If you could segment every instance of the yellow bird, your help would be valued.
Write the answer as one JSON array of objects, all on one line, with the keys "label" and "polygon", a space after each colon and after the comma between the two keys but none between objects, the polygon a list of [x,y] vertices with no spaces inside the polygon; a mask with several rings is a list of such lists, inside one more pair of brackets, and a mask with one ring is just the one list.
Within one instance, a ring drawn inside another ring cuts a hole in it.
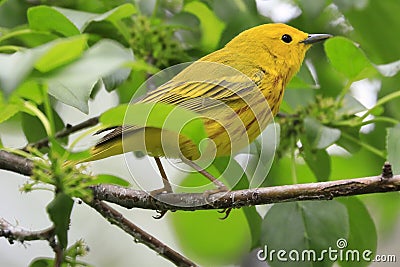
[{"label": "yellow bird", "polygon": [[155,158],[163,179],[164,187],[156,192],[171,192],[171,188],[159,159],[161,156],[179,158],[215,183],[219,190],[228,190],[225,186],[194,162],[200,158],[231,155],[242,149],[253,141],[265,128],[278,111],[283,98],[284,88],[298,71],[304,59],[306,52],[312,44],[330,38],[330,34],[308,34],[285,24],[264,24],[244,31],[234,38],[221,49],[203,57],[190,65],[172,79],[148,93],[135,103],[155,103],[159,102],[179,106],[199,114],[203,120],[206,132],[211,142],[204,153],[200,154],[193,142],[184,136],[157,128],[126,125],[114,128],[100,140],[92,150],[92,156],[83,161],[92,161],[131,151],[141,151]]}]

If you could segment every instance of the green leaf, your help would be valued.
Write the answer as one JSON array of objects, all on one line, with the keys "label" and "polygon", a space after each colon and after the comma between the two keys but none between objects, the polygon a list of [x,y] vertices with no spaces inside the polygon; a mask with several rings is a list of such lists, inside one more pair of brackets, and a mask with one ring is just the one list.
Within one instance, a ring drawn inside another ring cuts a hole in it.
[{"label": "green leaf", "polygon": [[88,37],[84,35],[80,35],[75,37],[65,39],[61,39],[51,43],[51,48],[47,50],[45,54],[35,63],[35,68],[42,72],[47,72],[66,64],[80,57],[86,47],[86,43]]},{"label": "green leaf", "polygon": [[29,3],[23,0],[4,0],[0,1],[0,23],[1,27],[13,28],[26,23],[26,11],[29,5]]},{"label": "green leaf", "polygon": [[387,157],[388,161],[392,164],[393,172],[394,175],[400,174],[400,124],[399,124],[394,127],[387,130],[387,139],[386,143],[387,153]]},{"label": "green leaf", "polygon": [[27,15],[29,25],[31,29],[54,32],[58,33],[64,36],[71,36],[80,34],[78,27],[65,16],[58,11],[55,8],[47,6],[36,6],[38,7],[33,7],[28,10]]},{"label": "green leaf", "polygon": [[68,152],[67,160],[73,162],[79,162],[81,160],[89,158],[92,154],[91,155],[90,149],[86,149],[88,150],[85,150],[77,152]]},{"label": "green leaf", "polygon": [[125,24],[121,23],[121,19],[129,17],[137,12],[135,7],[130,3],[126,3],[102,14],[92,13],[57,7],[41,6],[33,7],[28,10],[28,19],[30,28],[38,30],[54,32],[60,33],[64,36],[68,36],[77,35],[84,32],[91,23],[105,21],[109,22],[123,35],[126,40],[129,40],[129,32]]},{"label": "green leaf", "polygon": [[355,251],[359,252],[355,254],[355,258],[358,253],[360,260],[352,260],[351,256],[350,258],[344,261],[340,261],[339,265],[343,267],[357,267],[368,266],[372,262],[363,260],[362,253],[367,250],[370,250],[371,252],[370,258],[373,259],[373,255],[375,255],[377,247],[377,233],[374,222],[371,217],[371,216],[366,207],[357,197],[349,197],[347,198],[340,198],[338,201],[346,206],[349,216],[349,223],[350,229],[349,236],[347,240],[347,246],[342,250],[351,251]]},{"label": "green leaf", "polygon": [[[43,125],[39,118],[27,113],[22,113],[22,128],[25,135],[29,143],[33,143],[38,141],[43,138],[47,137],[47,134]],[[54,121],[55,125],[55,130],[58,131],[64,128],[64,124],[61,118],[58,114],[58,113],[53,110]],[[65,141],[68,139],[62,139]],[[35,129],[34,131],[31,129]],[[43,110],[43,108],[40,109]]]},{"label": "green leaf", "polygon": [[375,116],[379,116],[383,114],[385,110],[386,109],[382,106],[376,106],[371,109],[369,111],[370,114]]},{"label": "green leaf", "polygon": [[11,98],[15,97],[24,99],[25,100],[30,100],[36,104],[38,105],[42,104],[43,100],[43,95],[42,91],[37,82],[38,81],[31,80],[27,80],[18,87],[13,93]]},{"label": "green leaf", "polygon": [[[32,143],[37,141],[47,136],[46,132],[40,120],[36,117],[27,113],[22,113],[22,120],[21,118],[22,128],[24,133],[29,143]],[[32,129],[36,129],[33,132]]]},{"label": "green leaf", "polygon": [[194,1],[189,3],[184,6],[184,10],[193,14],[197,16],[200,21],[200,26],[202,34],[201,43],[202,43],[201,47],[206,50],[212,50],[216,48],[219,42],[220,37],[225,26],[225,24],[216,16],[214,12],[211,11],[207,5],[198,1]]},{"label": "green leaf", "polygon": [[200,24],[198,17],[191,13],[187,12],[182,12],[175,14],[172,18],[168,20],[168,24],[171,24],[171,26],[177,28],[176,32],[179,34],[179,40],[189,47],[197,47],[199,44],[201,35],[199,30]]},{"label": "green leaf", "polygon": [[363,52],[350,40],[343,37],[335,37],[331,38],[324,43],[325,50],[328,57],[330,61],[334,68],[351,80],[355,81],[370,77],[376,73],[375,69],[369,60]]},{"label": "green leaf", "polygon": [[115,22],[124,18],[130,17],[132,15],[138,12],[136,8],[133,4],[127,3],[112,9],[96,17],[93,21],[98,21],[107,20]]},{"label": "green leaf", "polygon": [[149,73],[143,70],[135,70],[135,68],[134,67],[131,73],[126,82],[125,82],[119,86],[116,90],[118,94],[119,98],[121,104],[125,103],[129,103],[134,95],[136,99],[136,97],[141,95],[146,92],[142,92],[142,94],[137,93],[138,89],[142,88],[141,86],[145,83]]},{"label": "green leaf", "polygon": [[[354,29],[354,38],[361,44],[363,48],[374,61],[378,63],[395,61],[399,59],[399,54],[394,52],[398,47],[400,36],[396,35],[393,35],[393,29],[400,29],[400,21],[398,17],[400,13],[400,6],[398,0],[374,1],[341,1],[335,0],[335,4],[338,4],[338,7],[342,9],[345,17]],[[342,5],[352,5],[355,7],[347,9],[341,8]]]},{"label": "green leaf", "polygon": [[[261,243],[269,252],[282,250],[286,251],[285,257],[288,261],[279,261],[275,254],[273,258],[269,258],[269,253],[267,255],[268,264],[273,267],[284,266],[294,266],[299,267],[308,266],[330,266],[334,263],[330,261],[326,254],[325,261],[321,262],[316,260],[312,261],[291,260],[288,255],[291,250],[296,250],[299,254],[301,259],[302,252],[306,250],[312,250],[316,252],[316,259],[320,256],[321,251],[336,246],[336,241],[340,238],[347,238],[349,233],[349,222],[347,210],[345,206],[333,200],[334,201],[312,201],[276,204],[270,209],[264,218],[262,225]],[[312,253],[304,255],[309,255],[313,257]]]},{"label": "green leaf", "polygon": [[[27,49],[13,54],[0,54],[0,88],[4,90],[8,94],[17,88],[32,71],[35,65],[40,71],[48,71],[67,63],[76,58],[82,53],[84,42],[86,42],[87,36],[75,37],[62,39],[58,39],[52,42],[31,49]],[[124,55],[127,60],[133,56],[128,54],[128,52]],[[78,74],[82,77],[82,71]],[[68,47],[67,52],[63,51]],[[111,56],[114,54],[111,49]],[[90,50],[96,47],[94,47],[85,53],[87,54]],[[107,48],[114,49],[114,47],[109,47]],[[120,50],[123,50],[119,47]]]},{"label": "green leaf", "polygon": [[[250,185],[246,174],[242,168],[235,160],[228,157],[220,157],[216,158],[213,164],[219,172],[219,173],[224,175],[225,179],[233,190],[248,189]],[[241,209],[245,214],[251,235],[252,243],[251,249],[258,247],[260,243],[259,242],[261,227],[261,223],[262,219],[254,206],[250,207],[244,207]],[[238,175],[240,175],[240,179],[236,180]],[[233,178],[234,185],[231,183]]]},{"label": "green leaf", "polygon": [[62,144],[57,141],[59,140],[54,139],[50,139],[49,141],[50,148],[49,155],[50,153],[50,158],[61,158],[65,155],[69,153],[64,146],[60,145]]},{"label": "green leaf", "polygon": [[[376,194],[372,195],[367,198],[363,199],[366,203],[371,215],[373,213],[376,224],[377,231],[379,234],[379,238],[384,238],[389,237],[393,235],[393,231],[396,231],[398,224],[398,220],[400,213],[400,196],[399,192],[388,192],[384,194]],[[386,207],[383,210],[382,207]]]},{"label": "green leaf", "polygon": [[331,160],[329,154],[323,149],[315,150],[311,150],[305,147],[303,152],[302,154],[305,161],[310,168],[314,174],[318,181],[326,181],[328,180],[331,173]]},{"label": "green leaf", "polygon": [[359,102],[359,101],[349,94],[346,94],[341,103],[342,103],[342,105],[336,112],[338,116],[349,115],[353,115],[359,112],[364,111],[367,109],[364,105]]},{"label": "green leaf", "polygon": [[308,141],[312,148],[323,149],[335,143],[339,139],[341,135],[341,131],[337,129],[328,127],[323,125],[315,119],[310,117],[306,117],[304,121],[304,127],[306,136]]},{"label": "green leaf", "polygon": [[30,263],[29,267],[50,267],[54,266],[54,259],[48,258],[36,258]]},{"label": "green leaf", "polygon": [[275,154],[280,142],[280,125],[276,123],[270,123],[262,133],[252,144],[252,146],[256,151],[250,152],[251,154],[249,157],[248,162],[246,168],[246,172],[250,178],[250,183],[249,188],[254,188],[258,187],[263,184],[271,168],[274,158]]},{"label": "green leaf", "polygon": [[286,90],[284,95],[284,99],[290,107],[294,110],[301,108],[308,104],[314,104],[315,102],[315,91],[317,90],[311,89],[297,89],[295,90]]},{"label": "green leaf", "polygon": [[115,89],[120,85],[125,82],[128,78],[131,72],[131,69],[127,68],[123,68],[116,71],[111,74],[106,76],[102,78],[102,81],[104,85],[106,90],[109,92]]},{"label": "green leaf", "polygon": [[21,111],[21,106],[16,104],[12,104],[12,103],[10,104],[0,105],[0,123],[6,121],[12,117],[20,111]]},{"label": "green leaf", "polygon": [[82,57],[78,60],[54,72],[45,77],[49,87],[49,93],[60,101],[77,108],[83,112],[88,113],[88,100],[91,92],[94,86],[99,79],[112,73],[119,69],[127,62],[133,60],[133,55],[131,50],[123,47],[118,43],[110,40],[102,40],[85,52]]},{"label": "green leaf", "polygon": [[33,68],[34,62],[42,55],[42,51],[31,49],[8,55],[9,54],[0,54],[0,87],[7,95],[17,87],[29,74]]},{"label": "green leaf", "polygon": [[353,154],[359,151],[361,148],[360,144],[353,141],[354,140],[358,140],[360,137],[360,127],[355,127],[357,128],[351,127],[340,127],[341,132],[341,136],[339,140],[335,143],[338,145],[342,147],[348,151],[349,152]]},{"label": "green leaf", "polygon": [[81,257],[86,256],[87,252],[89,252],[89,248],[81,238],[80,240],[78,240],[72,245],[64,252],[65,257],[68,258],[68,262],[72,265],[76,265],[76,267],[83,267],[88,266],[86,267],[91,267],[93,266],[89,264],[79,260],[78,262],[77,257]]},{"label": "green leaf", "polygon": [[141,127],[153,127],[170,131],[181,134],[185,136],[194,142],[194,144],[199,145],[201,141],[207,137],[201,117],[196,113],[180,107],[163,103],[136,103],[131,105],[125,104],[111,109],[102,114],[99,121],[108,126],[129,125],[133,125]]},{"label": "green leaf", "polygon": [[107,184],[112,184],[116,185],[125,186],[125,187],[130,186],[130,183],[127,181],[119,177],[113,175],[105,174],[101,174],[96,176],[96,179],[89,183],[88,184],[88,185]]},{"label": "green leaf", "polygon": [[121,22],[122,19],[127,18],[131,16],[136,13],[137,13],[136,7],[130,3],[126,3],[111,10],[95,18],[91,21],[90,21],[86,24],[89,25],[92,21],[95,22],[108,21],[113,24],[116,29],[124,36],[125,40],[129,41],[130,39],[130,30],[125,24]]},{"label": "green leaf", "polygon": [[63,193],[57,193],[55,197],[47,206],[47,211],[51,220],[54,224],[55,229],[55,233],[62,248],[66,248],[68,244],[68,233],[70,221],[70,217],[74,202],[69,196]]},{"label": "green leaf", "polygon": [[312,84],[306,82],[297,75],[295,76],[294,76],[286,87],[286,88],[295,89],[301,88],[302,89],[307,88],[312,89],[316,89],[317,87],[316,85]]},{"label": "green leaf", "polygon": [[0,43],[10,39],[15,39],[23,43],[27,48],[39,46],[52,41],[58,38],[59,38],[59,36],[55,34],[49,32],[45,32],[36,30],[28,29],[21,29],[17,28],[17,29],[11,31],[4,34],[0,37]]}]

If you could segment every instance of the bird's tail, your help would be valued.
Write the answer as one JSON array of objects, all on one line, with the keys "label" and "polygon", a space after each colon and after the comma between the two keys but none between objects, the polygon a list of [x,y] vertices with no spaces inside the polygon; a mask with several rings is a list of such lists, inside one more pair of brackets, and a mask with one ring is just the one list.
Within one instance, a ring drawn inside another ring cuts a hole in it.
[{"label": "bird's tail", "polygon": [[65,162],[64,166],[69,166],[76,165],[82,163],[98,160],[123,153],[123,149],[121,139],[117,139],[111,141],[98,144],[97,145],[90,149],[90,155],[86,158],[78,160],[70,160]]}]

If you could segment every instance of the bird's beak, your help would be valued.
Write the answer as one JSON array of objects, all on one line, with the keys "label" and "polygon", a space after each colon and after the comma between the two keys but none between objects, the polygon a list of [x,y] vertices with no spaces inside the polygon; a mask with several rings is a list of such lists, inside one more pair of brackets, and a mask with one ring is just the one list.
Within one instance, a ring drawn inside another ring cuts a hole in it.
[{"label": "bird's beak", "polygon": [[334,35],[326,34],[309,34],[307,38],[299,43],[302,43],[307,44],[311,44],[325,40],[332,37]]}]

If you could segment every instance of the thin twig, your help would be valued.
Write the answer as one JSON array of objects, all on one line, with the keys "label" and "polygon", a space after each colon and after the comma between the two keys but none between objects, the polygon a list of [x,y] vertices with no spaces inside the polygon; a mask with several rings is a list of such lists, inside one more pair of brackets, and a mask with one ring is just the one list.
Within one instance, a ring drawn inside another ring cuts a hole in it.
[{"label": "thin twig", "polygon": [[54,267],[61,267],[64,259],[64,251],[60,244],[56,240],[54,236],[53,237],[49,242],[49,243],[53,250],[55,254]]},{"label": "thin twig", "polygon": [[177,266],[197,266],[197,265],[185,257],[164,244],[160,241],[146,232],[141,229],[137,226],[128,220],[119,212],[103,202],[95,199],[92,203],[86,203],[93,208],[112,224],[116,225],[134,238],[135,242],[143,243],[163,257],[172,262]]},{"label": "thin twig", "polygon": [[[56,133],[55,136],[57,138],[62,138],[68,136],[72,133],[79,131],[86,128],[94,126],[99,123],[99,117],[93,117],[83,122],[73,126],[69,125],[68,125],[62,130]],[[29,144],[24,147],[23,150],[28,150],[28,148],[33,147],[39,149],[44,147],[48,147],[49,143],[49,139],[48,138],[44,138],[34,143]]]},{"label": "thin twig", "polygon": [[[120,213],[106,204],[96,199],[91,203],[87,203],[92,207],[97,210],[100,214],[113,224],[114,224],[135,238],[136,241],[144,244],[165,258],[176,264],[178,266],[198,266],[177,252],[167,246],[154,237],[145,232],[128,220]],[[3,162],[4,164],[0,165],[0,169],[8,170],[28,176],[32,174],[33,164],[32,160],[23,158],[23,157],[4,151],[0,151],[0,163]],[[21,243],[24,240],[29,240],[30,235],[32,239],[38,239],[34,232],[29,232],[20,230],[18,231],[13,231],[7,230],[12,226],[4,220],[4,232],[2,232],[1,222],[0,220],[0,233],[10,240],[17,240],[16,237],[20,236]],[[63,258],[63,251],[54,238],[42,238],[48,240],[55,253],[55,266],[61,266]],[[27,162],[30,168],[26,168]]]},{"label": "thin twig", "polygon": [[23,243],[23,242],[27,241],[42,240],[46,240],[50,241],[54,236],[54,227],[52,227],[42,230],[38,231],[34,231],[28,230],[18,226],[15,226],[10,223],[4,219],[0,217],[0,237],[4,237],[5,238],[12,244],[16,241]]},{"label": "thin twig", "polygon": [[55,237],[55,232],[54,227],[50,227],[46,229],[37,231],[28,230],[18,226],[13,225],[4,219],[0,217],[0,237],[4,237],[8,240],[11,245],[16,241],[23,243],[26,241],[47,240],[50,246],[53,250],[55,254],[55,258],[54,267],[61,267],[64,257],[64,252],[60,245],[57,241]]},{"label": "thin twig", "polygon": [[6,170],[21,174],[28,176],[32,175],[33,165],[33,161],[12,153],[1,150],[0,151],[0,169]]}]

